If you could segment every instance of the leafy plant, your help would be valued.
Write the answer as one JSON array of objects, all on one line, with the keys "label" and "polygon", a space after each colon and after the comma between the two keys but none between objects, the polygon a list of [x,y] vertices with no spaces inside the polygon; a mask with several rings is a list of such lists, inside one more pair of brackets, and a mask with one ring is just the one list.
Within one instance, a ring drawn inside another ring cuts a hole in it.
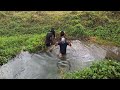
[{"label": "leafy plant", "polygon": [[64,76],[65,80],[66,78],[69,79],[120,79],[120,62],[115,61],[111,60],[103,60],[105,61],[95,62],[89,67],[83,69],[83,70],[71,72],[70,73],[66,73]]}]

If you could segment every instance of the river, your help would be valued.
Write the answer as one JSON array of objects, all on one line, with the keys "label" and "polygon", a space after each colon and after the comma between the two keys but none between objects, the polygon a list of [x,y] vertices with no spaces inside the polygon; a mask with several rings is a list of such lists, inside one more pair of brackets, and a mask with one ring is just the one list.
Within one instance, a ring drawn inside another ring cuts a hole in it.
[{"label": "river", "polygon": [[[13,59],[9,61],[9,62],[5,64],[0,67],[0,79],[59,79],[60,77],[59,70],[57,66],[58,61],[62,61],[60,60],[62,59],[58,58],[59,50],[59,46],[56,46],[50,54],[50,52],[46,52],[34,54],[30,54],[29,52],[25,51],[23,53],[23,51]],[[95,44],[85,43],[78,40],[74,40],[70,43],[72,43],[72,47],[67,46],[67,53],[66,60],[70,62],[71,68],[70,66],[70,70],[66,70],[69,71],[67,72],[81,69],[85,67],[88,67],[93,61],[102,60],[106,58],[115,59],[120,60],[120,49],[119,47],[115,47],[105,46]],[[66,66],[67,68],[67,65]]]}]

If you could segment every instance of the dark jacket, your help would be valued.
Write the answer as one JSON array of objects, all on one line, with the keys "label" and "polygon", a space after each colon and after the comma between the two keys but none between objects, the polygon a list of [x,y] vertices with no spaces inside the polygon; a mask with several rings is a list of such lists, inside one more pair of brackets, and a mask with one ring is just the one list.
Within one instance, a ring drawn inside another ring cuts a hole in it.
[{"label": "dark jacket", "polygon": [[52,30],[50,31],[54,37],[55,39],[55,33],[54,29],[50,29]]},{"label": "dark jacket", "polygon": [[67,45],[69,45],[69,43],[68,42],[62,43],[61,40],[58,44],[60,47],[60,53],[62,54],[66,54]]},{"label": "dark jacket", "polygon": [[65,32],[63,31],[60,32],[60,37],[63,37],[65,34]]},{"label": "dark jacket", "polygon": [[46,42],[46,44],[50,44],[52,41],[52,33],[50,32],[48,32],[46,36],[45,44]]}]

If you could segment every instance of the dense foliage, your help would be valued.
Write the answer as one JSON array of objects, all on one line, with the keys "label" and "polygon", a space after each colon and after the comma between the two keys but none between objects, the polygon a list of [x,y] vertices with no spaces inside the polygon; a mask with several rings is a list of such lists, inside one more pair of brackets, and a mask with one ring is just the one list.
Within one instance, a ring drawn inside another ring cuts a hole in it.
[{"label": "dense foliage", "polygon": [[79,71],[78,71],[67,73],[64,75],[64,79],[120,79],[120,62],[115,61],[111,60],[106,60],[102,61],[93,63],[90,67],[84,68],[83,70]]}]

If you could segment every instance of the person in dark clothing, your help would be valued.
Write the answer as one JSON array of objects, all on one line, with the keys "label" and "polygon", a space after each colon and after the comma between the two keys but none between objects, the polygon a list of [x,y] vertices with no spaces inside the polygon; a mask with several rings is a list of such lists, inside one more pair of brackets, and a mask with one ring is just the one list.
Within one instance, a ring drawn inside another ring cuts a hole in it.
[{"label": "person in dark clothing", "polygon": [[50,32],[51,32],[54,38],[55,38],[55,32],[54,28],[51,28]]},{"label": "person in dark clothing", "polygon": [[46,38],[45,43],[47,47],[51,46],[52,42],[52,33],[50,32],[48,32],[46,36]]},{"label": "person in dark clothing", "polygon": [[52,46],[55,42],[54,41],[56,37],[55,36],[55,32],[54,28],[51,28],[50,32],[52,33],[52,44],[51,42]]},{"label": "person in dark clothing", "polygon": [[65,32],[62,30],[60,33],[60,37],[64,37],[65,36]]},{"label": "person in dark clothing", "polygon": [[59,45],[60,47],[60,57],[64,57],[62,56],[66,55],[66,53],[67,45],[71,46],[71,43],[67,42],[64,37],[62,37],[60,42],[59,42],[55,45]]},{"label": "person in dark clothing", "polygon": [[62,31],[60,31],[60,41],[63,36],[65,39],[65,33],[62,29]]}]

